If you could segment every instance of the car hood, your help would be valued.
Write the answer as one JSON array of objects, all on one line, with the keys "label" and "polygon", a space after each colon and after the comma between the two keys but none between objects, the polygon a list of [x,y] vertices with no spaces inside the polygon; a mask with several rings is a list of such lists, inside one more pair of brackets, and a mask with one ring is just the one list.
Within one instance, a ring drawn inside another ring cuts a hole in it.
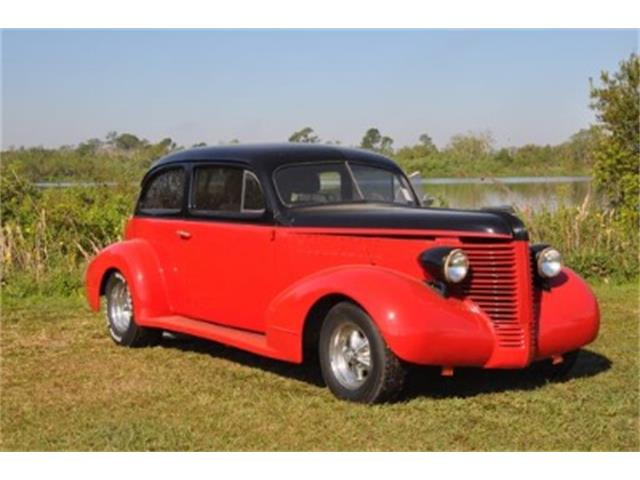
[{"label": "car hood", "polygon": [[366,203],[366,204],[309,206],[291,209],[286,213],[291,226],[308,227],[376,228],[386,229],[450,230],[484,234],[496,234],[509,235],[516,239],[527,239],[527,232],[522,222],[515,216],[505,211],[497,210],[465,210],[434,208],[404,207],[395,205]]}]

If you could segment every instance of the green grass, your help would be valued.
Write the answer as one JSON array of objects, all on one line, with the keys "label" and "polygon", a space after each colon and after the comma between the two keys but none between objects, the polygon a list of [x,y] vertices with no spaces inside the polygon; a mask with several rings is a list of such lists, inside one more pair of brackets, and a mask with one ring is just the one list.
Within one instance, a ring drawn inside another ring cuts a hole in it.
[{"label": "green grass", "polygon": [[414,371],[407,391],[400,403],[370,407],[337,401],[319,384],[317,371],[264,359],[208,342],[190,339],[166,339],[161,346],[143,349],[118,348],[107,336],[102,316],[89,312],[79,297],[4,301],[1,338],[1,450],[636,450],[640,448],[638,410],[638,291],[636,285],[597,286],[603,318],[599,339],[584,351],[569,379],[552,383],[533,370],[515,372],[461,370],[452,378],[441,378],[428,368]]}]

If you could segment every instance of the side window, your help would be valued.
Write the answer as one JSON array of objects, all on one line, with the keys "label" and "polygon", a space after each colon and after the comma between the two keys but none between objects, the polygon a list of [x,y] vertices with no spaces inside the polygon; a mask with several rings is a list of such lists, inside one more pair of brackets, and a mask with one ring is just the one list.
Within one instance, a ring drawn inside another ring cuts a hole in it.
[{"label": "side window", "polygon": [[138,204],[138,212],[157,215],[168,214],[178,214],[182,209],[184,195],[185,179],[184,169],[180,167],[165,170],[151,178],[147,183]]},{"label": "side window", "polygon": [[264,209],[264,199],[259,183],[255,175],[240,168],[220,166],[195,167],[191,201],[191,210],[196,213],[208,214],[261,213]]}]

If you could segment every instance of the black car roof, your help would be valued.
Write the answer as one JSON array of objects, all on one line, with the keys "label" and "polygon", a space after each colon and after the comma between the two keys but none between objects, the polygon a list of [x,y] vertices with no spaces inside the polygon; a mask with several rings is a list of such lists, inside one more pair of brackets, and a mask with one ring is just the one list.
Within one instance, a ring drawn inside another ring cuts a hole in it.
[{"label": "black car roof", "polygon": [[158,160],[152,165],[151,170],[165,165],[183,162],[204,161],[224,161],[247,164],[254,169],[269,173],[282,165],[291,163],[316,162],[331,160],[352,160],[394,169],[400,169],[393,161],[381,155],[367,150],[330,145],[289,143],[274,144],[250,144],[203,147],[179,151],[168,155]]}]

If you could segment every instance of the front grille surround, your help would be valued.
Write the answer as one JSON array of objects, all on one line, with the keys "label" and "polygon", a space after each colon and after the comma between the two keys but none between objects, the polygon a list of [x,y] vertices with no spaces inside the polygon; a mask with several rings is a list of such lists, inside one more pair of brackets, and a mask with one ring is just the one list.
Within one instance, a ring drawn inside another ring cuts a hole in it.
[{"label": "front grille surround", "polygon": [[468,277],[458,285],[452,287],[452,294],[463,299],[468,299],[475,303],[490,319],[496,338],[496,350],[508,356],[510,352],[521,352],[519,363],[529,361],[532,357],[536,344],[536,321],[533,310],[534,304],[531,266],[528,243],[523,241],[477,241],[465,241],[460,248],[469,256],[470,270]]}]

